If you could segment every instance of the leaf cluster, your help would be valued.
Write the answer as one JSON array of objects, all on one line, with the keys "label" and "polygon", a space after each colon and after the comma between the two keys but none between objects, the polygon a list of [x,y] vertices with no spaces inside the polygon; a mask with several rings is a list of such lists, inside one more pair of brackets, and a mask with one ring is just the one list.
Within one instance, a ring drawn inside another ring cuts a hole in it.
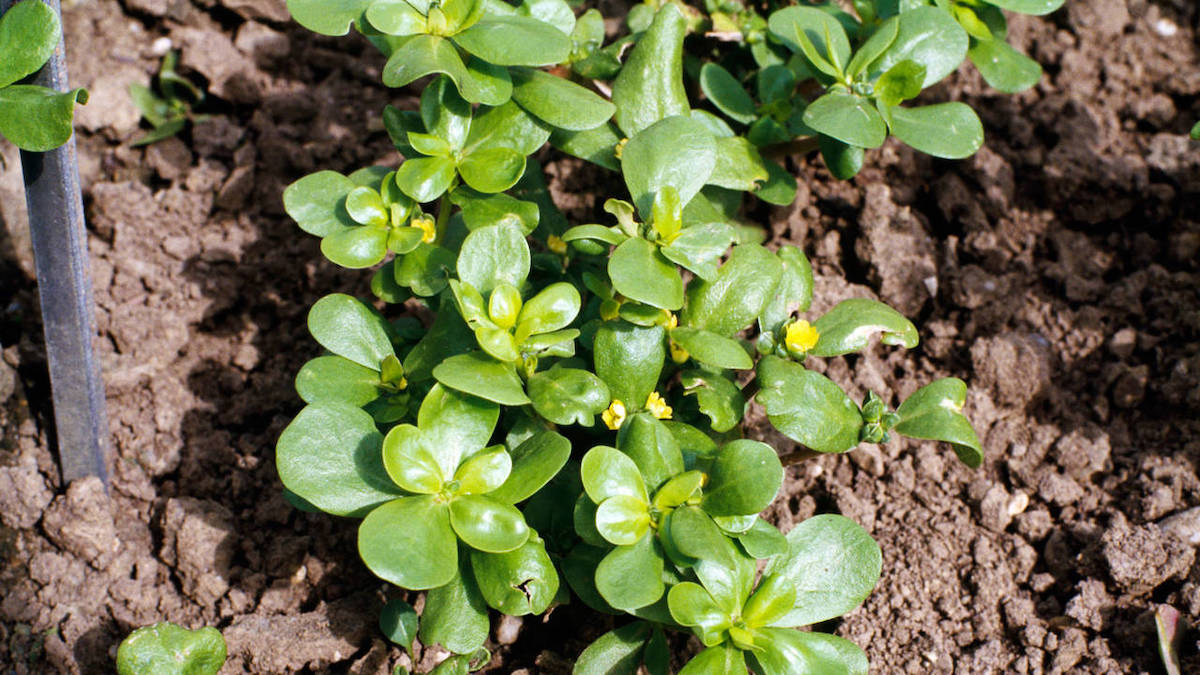
[{"label": "leaf cluster", "polygon": [[41,86],[19,83],[24,79],[40,70],[51,57],[62,36],[61,26],[56,12],[40,0],[22,0],[11,7],[0,19],[0,133],[22,150],[44,152],[61,146],[71,137],[75,103],[86,104],[88,97],[86,90],[79,88],[63,93]]},{"label": "leaf cluster", "polygon": [[192,110],[203,102],[206,95],[204,91],[177,71],[178,51],[169,51],[164,56],[152,88],[136,83],[129,84],[128,90],[132,100],[152,128],[133,141],[132,146],[148,145],[177,135],[190,123],[206,121],[207,115],[195,115]]}]

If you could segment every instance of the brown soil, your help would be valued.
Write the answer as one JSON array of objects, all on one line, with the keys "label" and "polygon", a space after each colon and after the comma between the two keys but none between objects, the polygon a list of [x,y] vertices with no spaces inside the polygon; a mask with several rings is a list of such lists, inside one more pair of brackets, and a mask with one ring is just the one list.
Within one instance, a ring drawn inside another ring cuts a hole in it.
[{"label": "brown soil", "polygon": [[[943,447],[899,441],[793,467],[772,514],[783,529],[815,512],[841,512],[869,528],[884,551],[884,578],[864,607],[828,627],[866,647],[876,672],[1157,672],[1153,607],[1166,602],[1200,625],[1200,439],[1200,209],[1200,147],[1184,137],[1200,113],[1196,6],[1184,0],[1077,1],[1051,18],[1014,21],[1015,42],[1046,66],[1047,76],[1036,90],[1012,97],[990,92],[969,66],[931,94],[972,103],[986,122],[988,144],[973,160],[941,163],[889,142],[852,183],[833,182],[815,159],[796,158],[802,185],[796,205],[767,212],[775,241],[803,245],[819,273],[817,311],[851,295],[877,295],[917,320],[924,343],[910,353],[878,349],[857,359],[832,359],[825,369],[859,396],[872,389],[893,402],[936,376],[959,375],[972,385],[968,409],[989,455],[984,469],[968,471]],[[331,290],[365,291],[365,277],[323,264],[316,243],[282,216],[281,187],[307,172],[397,162],[378,117],[384,103],[414,103],[377,85],[381,63],[359,40],[319,38],[288,24],[281,2],[270,0],[80,0],[66,11],[66,33],[73,81],[92,90],[79,139],[114,457],[111,496],[94,480],[62,486],[50,451],[48,387],[18,172],[10,168],[0,181],[0,556],[0,667],[6,672],[110,672],[116,643],[134,627],[162,620],[221,627],[230,646],[227,673],[325,672],[384,673],[409,658],[384,641],[374,622],[387,590],[355,558],[354,528],[339,519],[293,511],[281,496],[272,460],[275,437],[300,404],[291,387],[292,375],[317,349],[303,326],[308,305]],[[132,150],[138,114],[124,93],[128,81],[146,82],[158,63],[152,44],[164,36],[182,51],[183,66],[207,83],[214,117],[177,140]],[[542,618],[494,621],[492,672],[564,673],[586,641],[608,628],[608,619],[568,606]],[[578,210],[591,211],[590,178],[562,160],[548,165],[556,189]],[[1184,639],[1185,671],[1200,672],[1195,633]],[[428,666],[439,655],[420,649],[416,659]]]}]

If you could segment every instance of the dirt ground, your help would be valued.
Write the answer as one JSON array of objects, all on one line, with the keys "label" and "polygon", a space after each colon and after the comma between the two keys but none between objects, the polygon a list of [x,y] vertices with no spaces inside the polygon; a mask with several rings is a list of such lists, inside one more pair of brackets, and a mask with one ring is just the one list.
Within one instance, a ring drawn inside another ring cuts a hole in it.
[{"label": "dirt ground", "polygon": [[[802,184],[795,205],[754,213],[771,231],[770,242],[801,245],[818,270],[817,311],[854,295],[876,295],[915,319],[923,344],[909,353],[882,349],[824,365],[857,398],[872,389],[893,402],[937,376],[958,375],[972,386],[967,408],[989,456],[982,470],[966,470],[941,446],[902,441],[792,466],[771,515],[784,529],[817,512],[841,512],[866,526],[884,550],[883,580],[862,608],[827,627],[865,647],[878,673],[1160,673],[1152,610],[1165,602],[1200,624],[1200,284],[1200,147],[1185,135],[1200,113],[1199,10],[1188,0],[1073,0],[1051,18],[1013,21],[1015,43],[1045,65],[1047,75],[1036,89],[1014,97],[991,92],[969,65],[928,96],[971,102],[986,123],[987,146],[970,161],[938,162],[890,141],[852,182],[833,181],[816,158],[792,158]],[[4,145],[0,211],[0,671],[110,673],[117,643],[132,628],[162,620],[222,628],[231,654],[225,673],[337,672],[383,674],[409,658],[383,640],[374,620],[388,590],[356,560],[354,528],[336,518],[293,511],[282,498],[272,459],[276,436],[301,404],[291,388],[294,372],[318,350],[303,327],[308,305],[330,291],[365,293],[367,277],[322,262],[317,244],[282,215],[281,188],[308,172],[397,162],[379,118],[384,103],[412,107],[412,99],[377,85],[382,61],[358,40],[317,37],[288,23],[282,0],[76,0],[65,13],[72,83],[90,88],[92,99],[79,113],[79,143],[99,332],[114,453],[110,499],[95,480],[62,485],[51,454],[49,392],[16,151]],[[568,605],[543,618],[493,620],[491,673],[558,673],[611,620]],[[184,70],[207,84],[211,117],[177,140],[131,149],[140,116],[124,92],[129,81],[148,82],[166,43],[181,50]],[[570,213],[589,214],[602,200],[576,162],[546,156],[553,188]],[[1185,672],[1200,672],[1196,632],[1184,639]],[[435,650],[418,650],[417,662],[433,663]]]}]

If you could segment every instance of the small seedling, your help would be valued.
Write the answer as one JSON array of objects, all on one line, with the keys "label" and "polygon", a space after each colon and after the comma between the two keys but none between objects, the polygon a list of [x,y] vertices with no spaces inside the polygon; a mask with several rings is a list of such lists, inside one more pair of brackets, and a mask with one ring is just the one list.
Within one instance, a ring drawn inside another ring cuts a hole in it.
[{"label": "small seedling", "polygon": [[164,56],[154,83],[154,89],[135,83],[129,85],[129,94],[152,129],[132,142],[133,146],[148,145],[174,136],[181,132],[189,122],[195,123],[204,121],[209,116],[193,114],[193,110],[205,100],[205,92],[189,80],[177,72],[178,52],[170,51]]},{"label": "small seedling", "polygon": [[75,103],[86,104],[88,97],[86,90],[79,88],[63,93],[44,87],[18,83],[23,79],[41,69],[51,57],[62,36],[60,23],[56,12],[40,0],[22,0],[11,7],[0,19],[0,133],[22,150],[44,152],[63,145],[71,136]]}]

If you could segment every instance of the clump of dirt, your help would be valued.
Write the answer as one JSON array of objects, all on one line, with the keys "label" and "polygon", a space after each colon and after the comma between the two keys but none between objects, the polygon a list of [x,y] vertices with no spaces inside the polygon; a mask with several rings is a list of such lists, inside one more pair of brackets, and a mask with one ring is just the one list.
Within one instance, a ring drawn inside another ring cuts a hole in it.
[{"label": "clump of dirt", "polygon": [[[784,529],[815,513],[837,511],[863,523],[884,549],[884,579],[865,605],[830,628],[864,646],[878,672],[1143,672],[1157,668],[1152,608],[1167,602],[1200,624],[1200,478],[1200,304],[1197,263],[1200,246],[1200,149],[1184,136],[1200,112],[1196,7],[1176,0],[1074,3],[1051,17],[1012,21],[1013,42],[1047,66],[1042,84],[1020,96],[997,95],[967,65],[931,98],[968,101],[984,118],[988,145],[969,161],[938,162],[890,141],[852,182],[833,181],[815,157],[791,160],[802,184],[795,205],[763,210],[774,243],[802,245],[817,269],[818,312],[847,297],[874,294],[916,320],[924,342],[910,353],[881,349],[816,365],[860,397],[873,390],[893,404],[933,378],[959,375],[972,385],[967,408],[989,455],[984,468],[971,472],[936,444],[898,442],[793,466],[770,515]],[[307,308],[334,289],[365,294],[366,278],[322,263],[317,245],[284,217],[279,194],[290,181],[322,167],[343,170],[398,161],[378,117],[385,103],[414,108],[412,96],[378,87],[381,59],[361,40],[316,37],[289,24],[280,3],[263,0],[78,0],[65,14],[72,81],[92,90],[79,135],[98,323],[114,451],[110,495],[94,480],[62,486],[49,449],[49,398],[19,181],[6,171],[0,186],[0,418],[0,665],[17,673],[110,671],[116,643],[134,627],[163,620],[221,627],[230,646],[229,672],[389,672],[396,663],[429,667],[441,654],[420,647],[412,658],[382,639],[374,620],[390,590],[361,566],[348,522],[294,511],[282,498],[272,462],[275,437],[300,405],[290,385],[299,366],[318,351],[304,329]],[[542,618],[494,621],[492,672],[565,673],[583,645],[612,626],[607,618],[567,605]],[[165,47],[180,49],[182,68],[210,91],[209,118],[176,139],[142,149],[129,147],[139,116],[124,93],[128,81],[148,82]],[[571,213],[594,210],[595,175],[547,155],[552,190]],[[1200,669],[1195,634],[1184,645],[1185,668]],[[764,434],[784,453],[792,449],[785,438]]]}]

